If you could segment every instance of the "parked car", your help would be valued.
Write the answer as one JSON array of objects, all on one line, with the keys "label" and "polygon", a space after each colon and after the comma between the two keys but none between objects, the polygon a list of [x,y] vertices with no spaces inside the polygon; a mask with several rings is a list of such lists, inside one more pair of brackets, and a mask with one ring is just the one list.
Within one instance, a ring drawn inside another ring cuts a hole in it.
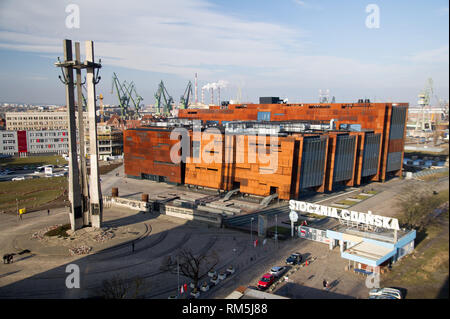
[{"label": "parked car", "polygon": [[376,289],[371,289],[369,292],[369,297],[372,296],[391,296],[396,298],[397,299],[402,299],[402,294],[400,290],[395,288],[374,288]]},{"label": "parked car", "polygon": [[211,278],[211,283],[215,285],[219,283],[220,280],[218,276],[216,275]]},{"label": "parked car", "polygon": [[210,287],[209,286],[207,282],[205,282],[201,285],[200,290],[204,292],[208,291]]},{"label": "parked car", "polygon": [[274,275],[270,274],[271,273],[266,273],[260,280],[257,285],[259,289],[267,289],[275,280],[275,279]]},{"label": "parked car", "polygon": [[227,272],[220,272],[220,274],[218,276],[219,279],[222,280],[226,279],[227,277]]},{"label": "parked car", "polygon": [[196,287],[190,294],[192,297],[197,298],[200,296],[200,292]]},{"label": "parked car", "polygon": [[23,176],[19,176],[21,177],[16,177],[12,178],[12,181],[18,181],[25,180],[25,177]]},{"label": "parked car", "polygon": [[208,276],[211,277],[213,277],[217,275],[217,272],[214,270],[212,270],[208,272]]},{"label": "parked car", "polygon": [[43,166],[36,168],[36,171],[35,169],[34,174],[44,173],[45,171],[45,167],[41,167]]},{"label": "parked car", "polygon": [[277,267],[273,267],[270,271],[270,273],[276,277],[280,277],[286,270],[287,268],[283,266],[275,266]]},{"label": "parked car", "polygon": [[301,263],[302,259],[302,255],[299,253],[297,252],[292,254],[286,259],[286,263],[288,264],[295,265]]},{"label": "parked car", "polygon": [[226,270],[229,274],[233,274],[235,271],[234,267],[230,265]]}]

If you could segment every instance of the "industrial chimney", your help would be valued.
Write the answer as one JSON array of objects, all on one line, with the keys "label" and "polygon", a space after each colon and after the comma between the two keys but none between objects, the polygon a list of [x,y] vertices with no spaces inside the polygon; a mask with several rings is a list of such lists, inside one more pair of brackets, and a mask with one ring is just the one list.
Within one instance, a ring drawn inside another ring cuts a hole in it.
[{"label": "industrial chimney", "polygon": [[218,86],[218,101],[217,105],[221,105],[220,98],[220,86]]},{"label": "industrial chimney", "polygon": [[197,77],[197,73],[195,73],[195,104],[199,103],[198,102],[198,84]]}]

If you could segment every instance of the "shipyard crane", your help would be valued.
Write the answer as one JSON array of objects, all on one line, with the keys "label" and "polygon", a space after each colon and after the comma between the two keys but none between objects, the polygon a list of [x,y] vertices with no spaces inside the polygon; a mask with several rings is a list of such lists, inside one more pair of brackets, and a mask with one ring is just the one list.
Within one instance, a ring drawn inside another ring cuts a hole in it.
[{"label": "shipyard crane", "polygon": [[[422,91],[418,96],[419,100],[418,103],[421,108],[421,116],[418,116],[417,119],[416,126],[416,130],[418,130],[420,125],[420,127],[423,130],[427,129],[431,129],[430,120],[427,113],[427,118],[425,118],[425,113],[429,111],[430,103],[434,93],[433,86],[433,82],[432,78],[429,78],[425,87]],[[420,121],[420,117],[421,119],[421,124]]]},{"label": "shipyard crane", "polygon": [[[135,117],[138,118],[140,117],[139,111],[140,109],[140,102],[144,99],[137,93],[135,84],[132,81],[129,86],[124,86],[129,99],[130,99],[134,106],[135,110]],[[135,98],[133,97],[133,93],[135,94]]]},{"label": "shipyard crane", "polygon": [[168,115],[169,115],[172,110],[173,99],[172,98],[165,87],[163,81],[161,81],[158,87],[158,89],[154,96],[155,96],[155,106],[157,110],[157,114],[161,114],[161,99],[163,99],[163,105],[162,103],[163,110],[162,114],[167,116]]},{"label": "shipyard crane", "polygon": [[[83,92],[82,93],[82,97],[83,103],[82,108],[83,106],[83,111],[87,111],[87,101]],[[86,83],[82,84],[82,92],[83,90],[86,91],[86,87],[85,84]]]},{"label": "shipyard crane", "polygon": [[180,104],[182,109],[186,109],[188,108],[190,95],[193,94],[192,84],[191,81],[189,81],[184,93],[181,97],[180,100]]},{"label": "shipyard crane", "polygon": [[131,85],[132,84],[128,85],[125,80],[122,85],[121,84],[116,74],[117,73],[113,73],[112,82],[112,86],[111,93],[113,93],[115,88],[115,90],[119,101],[119,105],[121,109],[121,118],[124,119],[128,117],[128,108],[130,100],[130,96],[127,93],[128,89]]}]

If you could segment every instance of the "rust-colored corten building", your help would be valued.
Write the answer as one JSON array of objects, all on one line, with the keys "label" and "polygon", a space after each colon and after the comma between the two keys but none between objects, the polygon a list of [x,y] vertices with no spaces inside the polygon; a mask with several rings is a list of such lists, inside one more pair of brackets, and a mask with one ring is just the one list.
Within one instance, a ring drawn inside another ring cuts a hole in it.
[{"label": "rust-colored corten building", "polygon": [[152,180],[160,182],[165,182],[177,184],[184,184],[184,164],[180,163],[173,163],[170,156],[170,149],[179,141],[170,139],[171,130],[166,128],[152,127],[154,128],[139,128],[124,130],[124,168],[126,176]]},{"label": "rust-colored corten building", "polygon": [[[280,199],[298,198],[304,193],[312,191],[320,192],[331,191],[339,185],[356,186],[366,182],[384,180],[389,175],[401,175],[406,120],[407,104],[374,103],[305,105],[267,104],[230,105],[226,108],[213,107],[208,110],[179,110],[189,138],[189,149],[185,163],[173,163],[170,157],[170,151],[179,140],[170,140],[171,128],[147,127],[126,130],[124,134],[125,174],[132,177],[226,190],[239,189],[241,193],[263,196],[277,193]],[[195,130],[192,125],[186,126],[186,119],[203,121],[201,131]],[[216,125],[214,132],[206,127]]]},{"label": "rust-colored corten building", "polygon": [[330,104],[254,104],[219,106],[213,106],[208,109],[185,109],[179,111],[179,117],[200,120],[206,124],[211,123],[223,124],[233,121],[290,121],[294,120],[315,121],[333,121],[336,128],[368,129],[382,135],[381,146],[380,170],[377,179],[384,181],[387,173],[392,172],[400,175],[403,159],[403,151],[406,126],[408,103],[338,103]]}]

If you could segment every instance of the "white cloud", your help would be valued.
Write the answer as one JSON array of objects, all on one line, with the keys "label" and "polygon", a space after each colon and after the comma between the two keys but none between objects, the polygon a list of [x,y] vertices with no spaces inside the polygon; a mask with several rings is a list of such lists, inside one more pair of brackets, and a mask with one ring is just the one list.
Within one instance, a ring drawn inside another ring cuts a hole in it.
[{"label": "white cloud", "polygon": [[297,0],[293,0],[293,2],[301,6],[306,6],[306,2],[305,1]]},{"label": "white cloud", "polygon": [[409,60],[416,63],[447,63],[448,65],[449,57],[449,46],[448,45],[435,49],[422,51],[414,54],[406,58]]},{"label": "white cloud", "polygon": [[447,16],[449,15],[449,8],[448,6],[446,7],[442,7],[438,10],[438,14],[444,16],[444,15]]},{"label": "white cloud", "polygon": [[[448,58],[448,47],[418,53],[407,57],[407,61],[414,65],[382,65],[378,63],[365,63],[352,59],[326,55],[313,55],[309,54],[312,40],[306,30],[263,21],[253,21],[249,18],[242,19],[221,13],[215,5],[203,0],[155,0],[146,2],[134,0],[123,1],[115,0],[104,1],[76,0],[80,8],[80,29],[66,29],[65,22],[67,14],[65,10],[66,5],[75,1],[42,1],[5,0],[0,11],[0,48],[38,53],[41,56],[62,56],[62,39],[67,38],[78,40],[95,40],[95,55],[102,58],[104,66],[116,66],[140,70],[173,74],[186,78],[192,78],[195,72],[199,72],[205,81],[212,82],[222,79],[227,80],[232,88],[237,83],[243,83],[252,88],[282,87],[293,88],[355,87],[379,88],[422,84],[423,80],[417,76],[427,70],[424,61],[441,63]],[[314,2],[295,0],[297,6],[314,7]]]}]

